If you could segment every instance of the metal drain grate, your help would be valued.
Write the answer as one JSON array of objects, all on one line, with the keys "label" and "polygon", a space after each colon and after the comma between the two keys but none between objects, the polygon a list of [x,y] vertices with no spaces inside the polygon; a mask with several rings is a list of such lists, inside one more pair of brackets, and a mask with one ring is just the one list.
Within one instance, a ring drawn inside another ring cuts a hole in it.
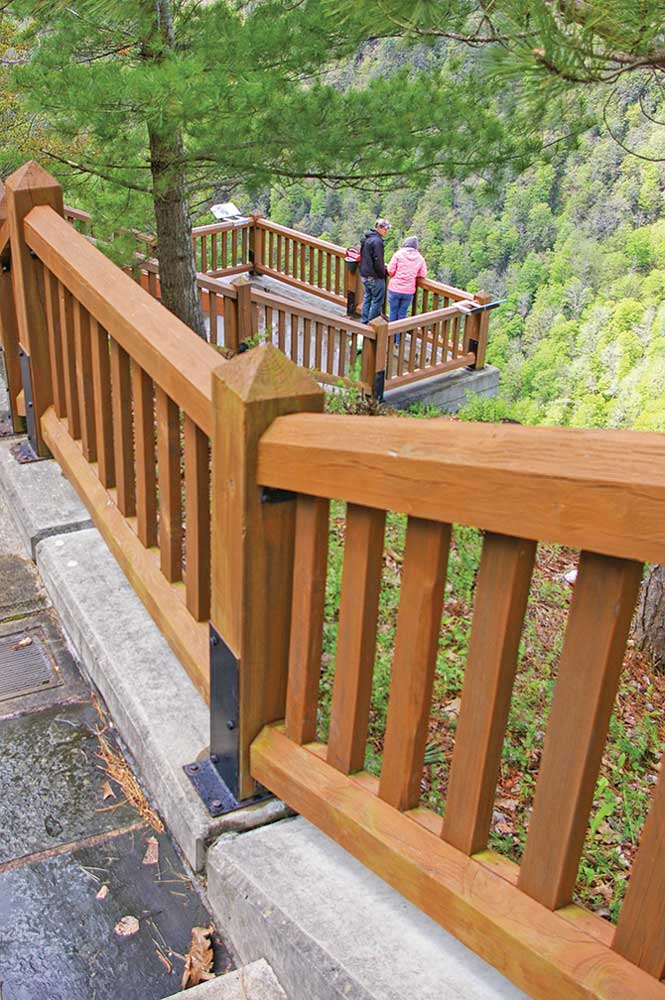
[{"label": "metal drain grate", "polygon": [[[19,632],[0,638],[0,701],[36,692],[43,689],[57,686],[62,682],[55,671],[42,642],[34,633]],[[20,642],[28,637],[32,640],[29,645],[19,646]]]}]

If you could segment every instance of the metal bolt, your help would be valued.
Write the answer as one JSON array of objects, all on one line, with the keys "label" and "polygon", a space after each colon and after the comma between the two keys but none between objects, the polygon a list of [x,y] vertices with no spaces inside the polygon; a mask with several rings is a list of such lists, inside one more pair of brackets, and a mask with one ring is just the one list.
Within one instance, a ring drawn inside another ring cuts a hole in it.
[{"label": "metal bolt", "polygon": [[211,801],[211,808],[215,810],[221,809],[223,805],[223,804],[220,800],[216,799]]},{"label": "metal bolt", "polygon": [[200,769],[200,765],[195,763],[195,764],[190,765],[189,768],[190,772],[194,773],[199,771]]},{"label": "metal bolt", "polygon": [[233,731],[236,727],[236,722],[233,720],[227,720],[226,724],[228,729]]},{"label": "metal bolt", "polygon": [[218,645],[219,641],[218,637],[216,635],[212,635],[210,638],[210,643],[213,647],[214,646]]},{"label": "metal bolt", "polygon": [[210,758],[211,762],[216,763],[218,762],[219,758],[217,754],[211,754]]}]

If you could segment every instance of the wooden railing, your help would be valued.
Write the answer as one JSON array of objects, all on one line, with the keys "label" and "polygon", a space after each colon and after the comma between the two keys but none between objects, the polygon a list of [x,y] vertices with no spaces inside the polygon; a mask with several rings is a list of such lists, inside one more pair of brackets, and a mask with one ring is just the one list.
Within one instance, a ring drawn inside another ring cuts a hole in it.
[{"label": "wooden railing", "polygon": [[[317,350],[315,320],[297,305],[280,321],[281,299],[254,290],[243,278],[224,299],[223,338],[251,328],[283,329],[282,352],[268,343],[226,362],[64,221],[61,188],[34,163],[10,177],[0,208],[0,253],[9,234],[15,323],[21,345],[29,432],[37,450],[54,456],[76,488],[129,579],[204,696],[210,692],[209,651],[221,647],[226,670],[213,672],[212,684],[237,675],[223,715],[211,715],[211,760],[236,798],[251,797],[257,781],[279,795],[533,997],[663,1000],[665,996],[665,853],[661,850],[665,812],[665,778],[659,779],[616,929],[571,901],[644,561],[665,563],[665,442],[662,435],[324,416],[322,390],[284,353]],[[487,850],[495,791],[538,540],[581,549],[524,853],[519,867]],[[474,525],[485,532],[444,818],[419,805],[452,524]],[[407,515],[406,541],[381,775],[364,772],[387,510]],[[316,741],[331,499],[347,503],[334,684],[327,745]],[[461,333],[448,309],[399,331],[427,356],[439,341],[462,349],[481,313],[460,316]],[[381,356],[390,335],[378,324],[371,335],[344,320],[332,331],[331,364],[363,337],[363,354]],[[327,356],[329,331],[321,332],[321,361]],[[208,296],[225,284],[206,278]]]},{"label": "wooden railing", "polygon": [[229,275],[251,271],[250,250],[251,224],[247,223],[240,226],[229,223],[216,223],[193,229],[193,243],[196,267],[198,272],[214,277],[222,275]]}]

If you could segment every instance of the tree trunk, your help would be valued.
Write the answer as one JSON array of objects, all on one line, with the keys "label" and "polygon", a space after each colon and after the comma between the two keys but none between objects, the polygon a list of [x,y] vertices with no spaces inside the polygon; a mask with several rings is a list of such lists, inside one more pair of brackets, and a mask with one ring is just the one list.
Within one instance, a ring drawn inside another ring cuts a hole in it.
[{"label": "tree trunk", "polygon": [[648,655],[657,671],[665,671],[665,565],[653,565],[648,567],[642,588],[635,629],[635,637],[638,647]]},{"label": "tree trunk", "polygon": [[156,222],[161,293],[162,303],[200,336],[206,338],[205,327],[196,280],[196,274],[192,242],[192,225],[185,189],[183,141],[179,133],[165,137],[149,126],[150,159],[153,182],[153,197]]},{"label": "tree trunk", "polygon": [[[196,273],[192,241],[192,227],[186,190],[185,148],[181,129],[166,117],[159,127],[153,122],[148,122],[153,198],[156,222],[162,303],[200,336],[206,338],[205,326],[196,279]],[[143,57],[160,63],[166,50],[174,50],[176,41],[173,18],[172,0],[148,0],[153,17],[153,37],[143,42]]]}]

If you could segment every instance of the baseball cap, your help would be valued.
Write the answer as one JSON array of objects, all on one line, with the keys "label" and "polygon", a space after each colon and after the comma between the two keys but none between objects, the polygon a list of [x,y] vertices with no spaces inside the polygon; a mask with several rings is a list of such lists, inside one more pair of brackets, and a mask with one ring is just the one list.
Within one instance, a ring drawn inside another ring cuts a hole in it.
[{"label": "baseball cap", "polygon": [[375,228],[379,227],[384,228],[388,230],[392,227],[389,221],[383,218],[378,218],[375,224]]}]

